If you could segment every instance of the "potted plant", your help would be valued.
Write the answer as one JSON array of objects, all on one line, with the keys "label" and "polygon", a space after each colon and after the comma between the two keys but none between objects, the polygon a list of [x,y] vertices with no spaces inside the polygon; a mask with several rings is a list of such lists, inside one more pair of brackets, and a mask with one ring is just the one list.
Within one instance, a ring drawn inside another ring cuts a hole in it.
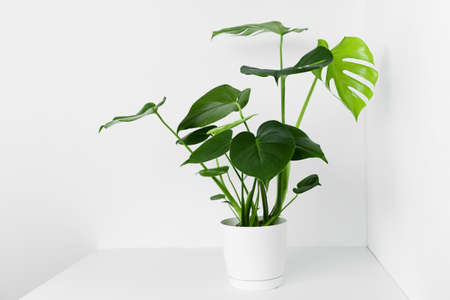
[{"label": "potted plant", "polygon": [[[320,184],[318,175],[313,174],[299,181],[286,202],[291,163],[310,158],[318,158],[327,164],[327,160],[320,146],[299,128],[317,81],[323,81],[325,85],[351,112],[357,120],[359,114],[373,94],[373,88],[377,82],[378,74],[374,68],[373,56],[365,43],[357,37],[344,37],[340,43],[330,50],[326,41],[320,40],[315,48],[304,55],[295,65],[288,67],[283,66],[283,37],[289,33],[301,33],[307,29],[286,27],[277,21],[243,25],[214,31],[211,38],[221,34],[251,36],[268,32],[279,36],[279,69],[264,69],[246,66],[241,67],[241,73],[263,77],[273,77],[280,90],[281,120],[270,120],[262,122],[254,133],[249,124],[256,114],[246,115],[244,110],[250,98],[250,89],[238,89],[226,84],[215,87],[195,101],[175,131],[163,118],[160,109],[166,98],[157,104],[151,102],[144,105],[140,111],[134,115],[116,117],[100,127],[99,131],[120,122],[131,122],[148,115],[155,115],[176,139],[176,143],[188,150],[189,156],[182,164],[199,164],[199,175],[214,181],[220,193],[211,196],[210,200],[220,200],[229,207],[234,216],[221,222],[225,232],[224,253],[230,282],[236,287],[248,289],[265,289],[277,287],[282,284],[286,252],[286,220],[280,215],[300,195]],[[314,73],[314,79],[295,123],[289,124],[285,117],[286,77],[307,72]],[[277,196],[273,201],[268,201],[267,190],[276,177]],[[237,117],[234,122],[219,125],[215,123],[235,112]],[[186,135],[179,136],[185,130],[194,130]]]}]

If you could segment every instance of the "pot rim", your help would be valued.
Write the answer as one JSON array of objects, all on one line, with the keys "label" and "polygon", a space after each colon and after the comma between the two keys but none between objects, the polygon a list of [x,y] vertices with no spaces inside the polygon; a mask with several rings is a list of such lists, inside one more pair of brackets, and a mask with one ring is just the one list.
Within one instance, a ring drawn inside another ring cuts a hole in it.
[{"label": "pot rim", "polygon": [[278,217],[277,221],[279,221],[275,224],[270,225],[266,226],[248,227],[242,227],[234,225],[232,224],[237,224],[237,218],[235,217],[231,217],[233,218],[229,218],[223,219],[220,223],[220,225],[226,228],[235,228],[243,230],[260,230],[264,228],[272,228],[281,226],[286,224],[287,223],[287,219],[282,217]]}]

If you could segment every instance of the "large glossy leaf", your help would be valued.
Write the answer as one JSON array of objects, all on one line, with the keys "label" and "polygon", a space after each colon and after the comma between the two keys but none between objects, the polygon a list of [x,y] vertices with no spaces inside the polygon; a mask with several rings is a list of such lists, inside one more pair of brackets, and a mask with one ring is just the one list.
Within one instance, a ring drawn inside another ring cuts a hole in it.
[{"label": "large glossy leaf", "polygon": [[[330,83],[333,79],[337,93],[336,97],[341,100],[344,104],[352,113],[357,121],[359,114],[366,104],[363,98],[371,99],[373,95],[373,88],[376,84],[378,77],[378,73],[373,66],[374,62],[373,56],[369,48],[360,38],[354,37],[345,37],[338,45],[331,50],[334,58],[333,62],[329,64],[326,70],[325,84],[331,92],[331,87]],[[317,70],[312,72],[321,80],[321,70]],[[319,45],[328,47],[327,41],[319,40]],[[359,63],[360,60],[364,63]],[[370,82],[368,84],[364,81]]]},{"label": "large glossy leaf", "polygon": [[281,22],[277,21],[272,21],[268,22],[253,24],[249,24],[221,29],[213,32],[212,38],[220,34],[225,34],[223,33],[241,36],[252,36],[260,34],[266,32],[272,32],[277,34],[282,35],[286,34],[290,32],[294,32],[299,33],[308,29],[306,28],[292,28],[284,26]]},{"label": "large glossy leaf", "polygon": [[230,151],[230,157],[235,167],[246,174],[260,179],[265,182],[267,182],[279,173],[286,165],[290,160],[294,152],[295,144],[294,140],[288,129],[282,124],[277,121],[267,121],[261,125],[258,129],[256,137],[251,132],[242,132],[235,137],[232,141]]},{"label": "large glossy leaf", "polygon": [[217,135],[207,140],[202,144],[191,154],[189,159],[185,161],[182,165],[190,163],[202,163],[219,157],[224,154],[229,150],[232,136],[232,131],[228,130]]},{"label": "large glossy leaf", "polygon": [[315,143],[308,137],[306,133],[299,129],[293,126],[285,124],[285,127],[289,130],[293,137],[295,141],[295,150],[291,160],[295,161],[310,158],[321,158],[324,162],[328,163],[328,162],[319,144]]},{"label": "large glossy leaf", "polygon": [[273,76],[276,82],[278,82],[278,79],[282,76],[286,76],[294,74],[302,73],[325,67],[333,61],[333,57],[331,53],[326,47],[319,46],[314,49],[303,56],[294,66],[280,70],[278,69],[263,69],[252,67],[246,66],[242,66],[240,70],[242,74],[250,75],[254,75],[262,77]]},{"label": "large glossy leaf", "polygon": [[165,96],[161,102],[157,104],[150,102],[145,104],[135,115],[123,116],[114,117],[111,121],[106,123],[106,124],[100,126],[99,131],[100,132],[104,129],[108,128],[117,123],[122,122],[131,122],[139,119],[145,116],[155,113],[161,105],[163,105],[166,100]]},{"label": "large glossy leaf", "polygon": [[295,194],[300,194],[305,192],[317,186],[318,186],[322,185],[320,184],[318,175],[314,174],[308,176],[302,180],[297,184],[296,188],[292,189]]},{"label": "large glossy leaf", "polygon": [[240,119],[236,121],[230,123],[216,128],[214,128],[208,131],[208,134],[215,135],[216,135],[222,132],[233,128],[245,122],[255,116],[257,115],[255,114],[253,114],[249,116],[244,118],[245,119]]},{"label": "large glossy leaf", "polygon": [[199,173],[201,176],[208,177],[213,177],[222,175],[228,172],[229,168],[228,166],[224,166],[222,167],[206,169],[199,171]]},{"label": "large glossy leaf", "polygon": [[238,103],[242,109],[248,102],[250,94],[250,89],[246,89],[241,91],[229,85],[221,85],[209,91],[194,103],[186,116],[178,126],[177,132],[185,129],[201,127],[208,125],[225,117],[233,111],[238,111]]},{"label": "large glossy leaf", "polygon": [[[218,126],[212,125],[211,125],[199,129],[192,132],[182,138],[184,144],[189,145],[194,145],[202,142],[208,138],[210,137],[209,131],[212,130]],[[181,142],[177,140],[176,144],[181,144]]]}]

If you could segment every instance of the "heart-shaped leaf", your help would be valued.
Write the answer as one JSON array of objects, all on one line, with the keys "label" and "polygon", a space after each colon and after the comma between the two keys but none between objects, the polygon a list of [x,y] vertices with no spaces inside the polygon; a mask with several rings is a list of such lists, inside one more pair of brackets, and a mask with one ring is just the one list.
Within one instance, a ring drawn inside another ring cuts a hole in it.
[{"label": "heart-shaped leaf", "polygon": [[318,175],[314,174],[308,176],[302,180],[297,184],[296,188],[292,189],[295,194],[300,194],[305,192],[317,186],[318,186],[322,185],[320,184]]},{"label": "heart-shaped leaf", "polygon": [[267,121],[261,125],[258,129],[256,138],[251,132],[242,132],[235,137],[232,141],[230,151],[230,157],[235,167],[246,174],[260,179],[264,182],[267,182],[279,173],[286,165],[290,160],[294,152],[295,144],[294,140],[288,129],[282,124],[277,121]]},{"label": "heart-shaped leaf", "polygon": [[162,101],[160,103],[156,104],[151,102],[147,103],[143,106],[141,110],[134,115],[113,117],[112,121],[108,122],[105,124],[100,126],[99,131],[100,132],[104,129],[108,128],[117,123],[122,122],[131,122],[139,119],[145,116],[155,113],[161,105],[163,105],[166,100],[165,96]]},{"label": "heart-shaped leaf", "polygon": [[[325,85],[331,91],[330,83],[333,79],[337,93],[336,97],[341,100],[344,104],[352,113],[357,121],[359,114],[366,104],[363,98],[371,99],[373,95],[373,89],[376,84],[378,77],[378,73],[373,66],[374,62],[373,56],[367,45],[360,38],[354,37],[345,37],[338,45],[331,50],[334,58],[333,62],[328,65],[326,72]],[[323,40],[319,40],[319,45],[329,48],[327,42]],[[317,70],[313,72],[318,78],[322,80],[321,75],[321,70]],[[364,63],[357,63],[361,61]]]},{"label": "heart-shaped leaf", "polygon": [[206,169],[199,171],[199,173],[200,175],[206,177],[213,177],[222,175],[228,172],[229,168],[228,166],[224,166],[222,167],[207,169]]},{"label": "heart-shaped leaf", "polygon": [[238,105],[242,108],[245,107],[248,102],[250,94],[250,89],[248,89],[241,91],[229,85],[221,85],[209,91],[194,103],[186,116],[178,126],[177,132],[185,129],[201,127],[208,125],[225,117],[232,112],[239,110]]},{"label": "heart-shaped leaf", "polygon": [[217,194],[212,196],[211,195],[210,200],[216,200],[225,199],[225,195],[223,194]]},{"label": "heart-shaped leaf", "polygon": [[208,131],[208,134],[212,135],[216,135],[222,132],[233,128],[245,122],[255,116],[257,115],[255,114],[253,114],[243,119],[238,120],[222,126],[215,128],[212,129]]},{"label": "heart-shaped leaf", "polygon": [[191,154],[189,159],[185,161],[182,165],[190,163],[202,163],[219,157],[224,154],[229,150],[232,136],[232,131],[228,130],[217,135],[207,140],[202,144]]},{"label": "heart-shaped leaf", "polygon": [[[210,137],[209,131],[212,130],[218,126],[212,125],[211,125],[199,129],[192,132],[182,138],[183,142],[187,145],[194,145],[202,142]],[[175,143],[180,144],[182,143],[179,140]]]},{"label": "heart-shaped leaf", "polygon": [[219,30],[213,32],[212,37],[213,38],[218,35],[223,33],[241,36],[252,36],[260,34],[266,32],[272,32],[277,34],[282,35],[286,34],[290,32],[294,32],[299,33],[308,29],[306,28],[292,28],[284,26],[281,22],[277,21],[272,21],[268,22],[254,24],[249,24],[238,26],[226,28]]},{"label": "heart-shaped leaf", "polygon": [[278,79],[282,76],[286,76],[294,74],[302,73],[325,67],[333,61],[333,57],[331,53],[326,47],[319,46],[314,49],[303,56],[294,66],[280,70],[270,69],[261,69],[253,67],[245,66],[241,66],[240,72],[247,75],[254,75],[262,77],[273,76],[276,82],[278,82]]},{"label": "heart-shaped leaf", "polygon": [[289,130],[293,137],[295,141],[295,150],[291,160],[295,161],[310,158],[321,158],[324,162],[328,163],[328,162],[322,150],[321,149],[320,145],[314,142],[308,137],[306,133],[299,129],[293,126],[285,124],[285,127]]}]

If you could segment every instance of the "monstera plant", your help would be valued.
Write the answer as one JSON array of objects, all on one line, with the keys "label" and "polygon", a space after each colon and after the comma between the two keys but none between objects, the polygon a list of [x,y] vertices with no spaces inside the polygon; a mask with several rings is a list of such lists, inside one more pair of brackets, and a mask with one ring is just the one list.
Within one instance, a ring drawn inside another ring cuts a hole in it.
[{"label": "monstera plant", "polygon": [[[273,77],[276,85],[280,87],[280,103],[281,111],[280,120],[269,120],[261,123],[255,132],[250,129],[249,123],[255,120],[255,114],[245,115],[244,110],[250,98],[250,89],[238,89],[226,84],[215,87],[195,101],[176,130],[169,126],[160,113],[165,98],[158,104],[148,103],[135,115],[116,117],[109,122],[101,126],[99,131],[120,122],[131,122],[151,114],[155,115],[176,139],[176,143],[187,149],[189,156],[181,165],[191,164],[200,165],[199,175],[209,178],[217,185],[220,193],[211,196],[210,200],[221,200],[228,205],[239,222],[239,226],[265,226],[273,224],[285,209],[301,194],[320,185],[318,175],[314,174],[300,180],[292,190],[292,198],[286,202],[290,172],[291,162],[315,157],[326,163],[328,162],[320,146],[299,128],[317,82],[323,81],[327,89],[348,108],[356,120],[369,99],[373,96],[373,89],[377,81],[378,74],[374,67],[373,56],[366,44],[358,37],[344,37],[341,42],[331,49],[326,41],[320,39],[316,47],[301,57],[295,65],[287,67],[283,65],[283,42],[285,34],[300,33],[308,29],[286,27],[277,21],[256,24],[250,24],[213,31],[212,38],[224,34],[243,36],[253,36],[264,33],[269,33],[279,36],[279,65],[275,68],[262,68],[242,66],[240,70],[241,74],[265,77]],[[289,124],[285,114],[286,92],[286,77],[291,76],[312,72],[314,79],[295,123]],[[276,177],[277,196],[273,201],[269,201],[267,194],[269,186]],[[219,121],[233,113],[237,115],[236,120],[226,124],[218,124]],[[193,130],[184,136],[180,136],[180,132]],[[271,209],[268,203],[273,203]]]}]

